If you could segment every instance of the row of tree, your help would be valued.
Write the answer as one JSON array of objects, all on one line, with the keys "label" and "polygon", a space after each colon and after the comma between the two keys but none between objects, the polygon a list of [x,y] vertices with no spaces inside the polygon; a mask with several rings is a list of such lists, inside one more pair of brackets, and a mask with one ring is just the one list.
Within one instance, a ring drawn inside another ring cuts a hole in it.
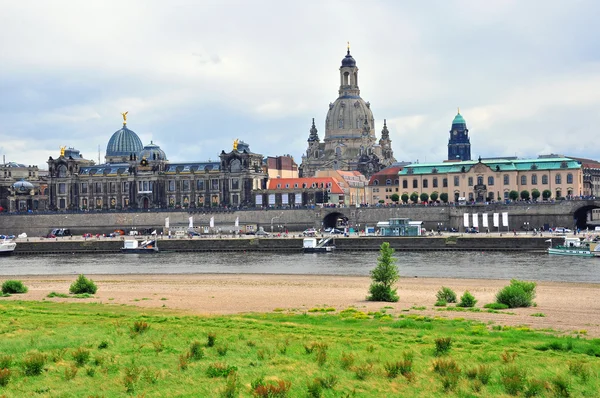
[{"label": "row of tree", "polygon": [[[427,193],[422,193],[419,195],[416,191],[410,195],[406,194],[399,195],[397,194],[391,194],[390,199],[397,204],[401,199],[403,203],[408,203],[409,199],[413,203],[435,201],[439,200],[444,203],[448,203],[448,193],[440,193],[434,192],[430,195]],[[552,192],[549,190],[545,190],[541,192],[535,188],[530,193],[527,189],[520,192],[513,190],[509,192],[509,198],[514,201],[520,198],[523,200],[531,200],[529,199],[537,200],[541,195],[544,200],[548,200],[552,196]],[[502,197],[498,197],[498,201],[502,201]]]}]

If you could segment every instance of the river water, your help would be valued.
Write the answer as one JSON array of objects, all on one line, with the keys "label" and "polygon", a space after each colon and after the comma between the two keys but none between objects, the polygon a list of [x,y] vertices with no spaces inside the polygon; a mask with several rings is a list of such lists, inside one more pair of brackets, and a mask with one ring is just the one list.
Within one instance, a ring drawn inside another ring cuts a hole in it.
[{"label": "river water", "polygon": [[[87,254],[67,255],[13,256],[0,258],[0,275],[16,275],[121,274],[189,274],[193,273],[286,274],[339,275],[368,276],[370,271],[377,263],[378,252],[345,252],[314,254],[292,253],[279,254],[250,252],[216,253],[165,253],[154,254],[107,254],[97,255]],[[545,281],[600,283],[600,258],[553,256],[541,253],[465,252],[397,252],[396,257],[401,277],[427,277],[493,279],[521,279]]]}]

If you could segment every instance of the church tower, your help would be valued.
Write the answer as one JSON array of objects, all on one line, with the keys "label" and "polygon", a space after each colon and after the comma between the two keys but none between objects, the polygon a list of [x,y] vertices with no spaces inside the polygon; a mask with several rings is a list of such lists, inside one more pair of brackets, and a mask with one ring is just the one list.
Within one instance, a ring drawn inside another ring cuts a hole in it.
[{"label": "church tower", "polygon": [[329,104],[329,109],[326,117],[324,139],[320,141],[313,121],[308,141],[308,149],[303,157],[299,170],[300,174],[305,177],[315,176],[316,171],[330,169],[352,171],[357,170],[368,176],[376,172],[395,161],[391,147],[387,125],[382,132],[382,139],[378,142],[375,133],[374,119],[370,103],[365,101],[361,98],[358,83],[358,68],[348,46],[346,55],[342,60],[339,70],[339,82],[338,97],[334,102]]},{"label": "church tower", "polygon": [[468,135],[469,130],[467,129],[465,120],[460,113],[459,109],[452,123],[448,145],[448,160],[461,161],[471,160],[471,150],[470,139]]}]

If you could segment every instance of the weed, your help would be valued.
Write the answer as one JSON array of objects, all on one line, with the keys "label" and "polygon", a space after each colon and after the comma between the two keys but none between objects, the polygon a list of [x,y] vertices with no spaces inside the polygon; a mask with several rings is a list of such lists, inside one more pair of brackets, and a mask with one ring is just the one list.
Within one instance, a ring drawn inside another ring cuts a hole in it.
[{"label": "weed", "polygon": [[9,369],[11,366],[13,362],[13,356],[11,355],[0,355],[0,369]]},{"label": "weed", "polygon": [[223,363],[217,362],[218,363],[213,363],[209,365],[206,371],[207,376],[212,378],[221,377],[226,377],[233,372],[237,372],[237,367],[228,365]]},{"label": "weed", "polygon": [[452,341],[451,337],[447,337],[445,338],[439,338],[435,339],[435,354],[436,356],[443,355],[449,352],[450,348],[451,350]]},{"label": "weed", "polygon": [[508,305],[501,303],[489,303],[484,305],[484,308],[491,309],[500,310],[504,309],[508,309],[509,307]]},{"label": "weed", "polygon": [[568,364],[569,373],[575,376],[579,376],[584,383],[587,382],[590,376],[590,372],[588,366],[586,362],[581,360],[577,360],[575,361],[569,361]]},{"label": "weed", "polygon": [[391,379],[396,378],[400,374],[404,375],[409,374],[412,370],[412,361],[408,360],[401,360],[403,361],[390,362],[384,363],[384,369],[387,377]]},{"label": "weed", "polygon": [[455,306],[465,308],[470,308],[474,307],[477,302],[475,298],[469,291],[465,291],[463,295],[462,297],[461,295],[461,301]]},{"label": "weed", "polygon": [[12,371],[10,369],[6,368],[0,368],[0,386],[4,387],[5,386],[9,383],[10,380],[12,375]]},{"label": "weed", "polygon": [[187,370],[189,363],[189,354],[180,354],[178,358],[178,368],[180,371],[184,371]]},{"label": "weed", "polygon": [[59,293],[52,291],[47,296],[47,298],[69,298],[69,295],[64,293]]},{"label": "weed", "polygon": [[143,321],[135,321],[133,325],[130,329],[130,333],[132,337],[142,334],[146,332],[150,329],[150,325],[147,322]]},{"label": "weed", "polygon": [[255,389],[254,387],[252,392],[256,397],[273,398],[286,397],[291,387],[291,382],[282,380],[278,380],[270,383],[264,383],[257,385]]},{"label": "weed", "polygon": [[86,293],[91,294],[95,294],[97,291],[97,287],[93,281],[87,278],[81,273],[78,278],[69,288],[69,292],[73,294],[82,294]]},{"label": "weed", "polygon": [[543,313],[534,313],[529,316],[536,317],[545,317],[547,316]]},{"label": "weed", "polygon": [[538,379],[532,379],[528,381],[526,390],[524,392],[524,396],[527,397],[532,397],[542,395],[546,387],[546,383]]},{"label": "weed", "polygon": [[161,376],[161,371],[156,371],[149,369],[144,369],[143,375],[142,376],[145,381],[151,384],[155,384],[157,383]]},{"label": "weed", "polygon": [[250,347],[254,347],[256,346],[256,342],[252,340],[248,340],[246,343],[247,346]]},{"label": "weed", "polygon": [[478,366],[477,373],[477,378],[483,385],[487,385],[489,382],[491,378],[492,370],[491,366],[482,364]]},{"label": "weed", "polygon": [[287,353],[287,349],[289,345],[289,340],[287,340],[284,342],[277,343],[277,350],[283,355],[285,355]]},{"label": "weed", "polygon": [[207,347],[212,347],[215,345],[216,339],[216,333],[212,332],[209,332],[207,335]]},{"label": "weed", "polygon": [[365,380],[372,372],[372,364],[361,364],[363,365],[358,365],[354,367],[354,369],[355,375],[358,380]]},{"label": "weed", "polygon": [[238,392],[239,384],[239,378],[237,372],[231,372],[227,377],[227,378],[224,390],[221,392],[220,396],[224,398],[233,398],[239,396]]},{"label": "weed", "polygon": [[501,358],[504,363],[513,363],[518,354],[515,352],[513,352],[505,350],[501,355]]},{"label": "weed", "polygon": [[478,379],[474,380],[472,386],[472,390],[476,393],[480,393],[483,387],[483,385]]},{"label": "weed", "polygon": [[16,294],[27,293],[28,289],[21,281],[15,280],[6,280],[2,285],[2,293],[5,294]]},{"label": "weed", "polygon": [[90,377],[94,377],[95,373],[95,368],[93,367],[87,367],[85,370],[87,375]]},{"label": "weed", "polygon": [[109,343],[107,342],[109,341],[104,340],[98,345],[98,349],[104,349],[108,348]]},{"label": "weed", "polygon": [[356,359],[354,354],[342,352],[340,359],[340,364],[341,368],[345,370],[350,369],[353,365]]},{"label": "weed", "polygon": [[125,387],[127,393],[133,393],[135,390],[135,385],[138,381],[141,373],[141,369],[137,366],[133,360],[132,360],[129,366],[125,367],[123,371],[123,383]]},{"label": "weed", "polygon": [[153,348],[156,354],[158,354],[164,350],[164,344],[163,339],[159,340],[153,340],[152,342]]},{"label": "weed", "polygon": [[372,353],[375,351],[375,346],[371,344],[367,346],[366,349],[367,352]]},{"label": "weed", "polygon": [[434,306],[439,307],[445,307],[447,304],[448,303],[444,300],[438,300],[434,305]]},{"label": "weed", "polygon": [[433,370],[441,376],[445,376],[455,374],[460,374],[461,371],[457,364],[453,359],[449,358],[450,359],[438,359],[433,361]]},{"label": "weed", "polygon": [[465,373],[466,377],[472,380],[476,379],[478,374],[478,369],[476,368],[469,368],[471,369],[467,369]]},{"label": "weed", "polygon": [[43,371],[46,360],[46,355],[43,354],[36,351],[29,351],[26,355],[22,363],[24,374],[28,376],[33,376],[40,375]]},{"label": "weed", "polygon": [[228,351],[228,346],[226,345],[221,345],[216,348],[216,349],[219,356],[226,356],[226,355]]},{"label": "weed", "polygon": [[333,389],[338,382],[338,380],[337,376],[333,375],[328,375],[330,376],[323,377],[319,377],[315,378],[315,381],[318,381],[323,388],[326,389]]},{"label": "weed", "polygon": [[556,397],[571,397],[571,391],[570,393],[571,388],[569,379],[567,377],[560,375],[556,375],[551,381],[553,391]]},{"label": "weed", "polygon": [[78,368],[75,366],[69,366],[65,368],[64,375],[65,380],[71,380],[75,378],[78,372]]},{"label": "weed", "polygon": [[316,359],[318,365],[323,367],[327,360],[327,349],[325,348],[321,348],[317,350]]},{"label": "weed", "polygon": [[456,303],[456,301],[457,297],[455,292],[450,288],[442,286],[440,290],[437,292],[436,297],[438,301],[438,302],[443,301],[447,303]]},{"label": "weed", "polygon": [[252,391],[256,390],[256,388],[260,386],[264,386],[265,384],[264,376],[261,376],[251,381],[250,385]]},{"label": "weed", "polygon": [[193,341],[190,345],[188,357],[193,360],[199,360],[203,358],[204,356],[204,351],[199,341]]},{"label": "weed", "polygon": [[313,379],[312,381],[307,382],[307,387],[308,397],[313,398],[322,398],[323,388],[321,384],[317,379]]},{"label": "weed", "polygon": [[90,351],[84,348],[80,347],[78,349],[72,352],[72,356],[77,366],[80,367],[84,366],[86,364],[90,357]]},{"label": "weed", "polygon": [[510,395],[517,395],[524,391],[525,387],[526,379],[526,371],[515,365],[508,365],[500,370],[501,377],[500,379],[501,383],[504,387],[505,391]]}]

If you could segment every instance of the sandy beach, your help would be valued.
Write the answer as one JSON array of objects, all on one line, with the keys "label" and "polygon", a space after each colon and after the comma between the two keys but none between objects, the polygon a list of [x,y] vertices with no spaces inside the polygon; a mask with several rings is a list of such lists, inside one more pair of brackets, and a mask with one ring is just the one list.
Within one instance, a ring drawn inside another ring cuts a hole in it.
[{"label": "sandy beach", "polygon": [[[407,278],[399,280],[398,289],[401,300],[397,303],[366,302],[365,298],[370,282],[369,277],[297,275],[215,274],[192,274],[188,275],[94,275],[89,277],[100,287],[94,299],[45,299],[54,301],[95,302],[113,305],[125,304],[146,308],[163,308],[201,315],[232,314],[281,310],[305,311],[315,307],[326,306],[341,310],[352,306],[364,311],[377,311],[386,306],[394,307],[386,311],[393,314],[417,313],[422,315],[474,319],[501,325],[524,325],[538,329],[549,328],[566,333],[585,331],[590,337],[600,337],[600,284],[539,282],[537,289],[536,307],[504,310],[513,314],[503,314],[436,311],[433,307],[437,290],[442,286],[447,286],[455,290],[459,296],[467,289],[478,299],[477,308],[494,301],[495,293],[509,282],[502,280],[450,279],[428,278]],[[15,295],[0,300],[43,300],[51,291],[66,293],[77,276],[22,276],[1,278],[22,280],[30,289],[26,295]],[[411,307],[426,307],[426,310],[416,310]],[[530,316],[541,312],[545,317]]]}]

